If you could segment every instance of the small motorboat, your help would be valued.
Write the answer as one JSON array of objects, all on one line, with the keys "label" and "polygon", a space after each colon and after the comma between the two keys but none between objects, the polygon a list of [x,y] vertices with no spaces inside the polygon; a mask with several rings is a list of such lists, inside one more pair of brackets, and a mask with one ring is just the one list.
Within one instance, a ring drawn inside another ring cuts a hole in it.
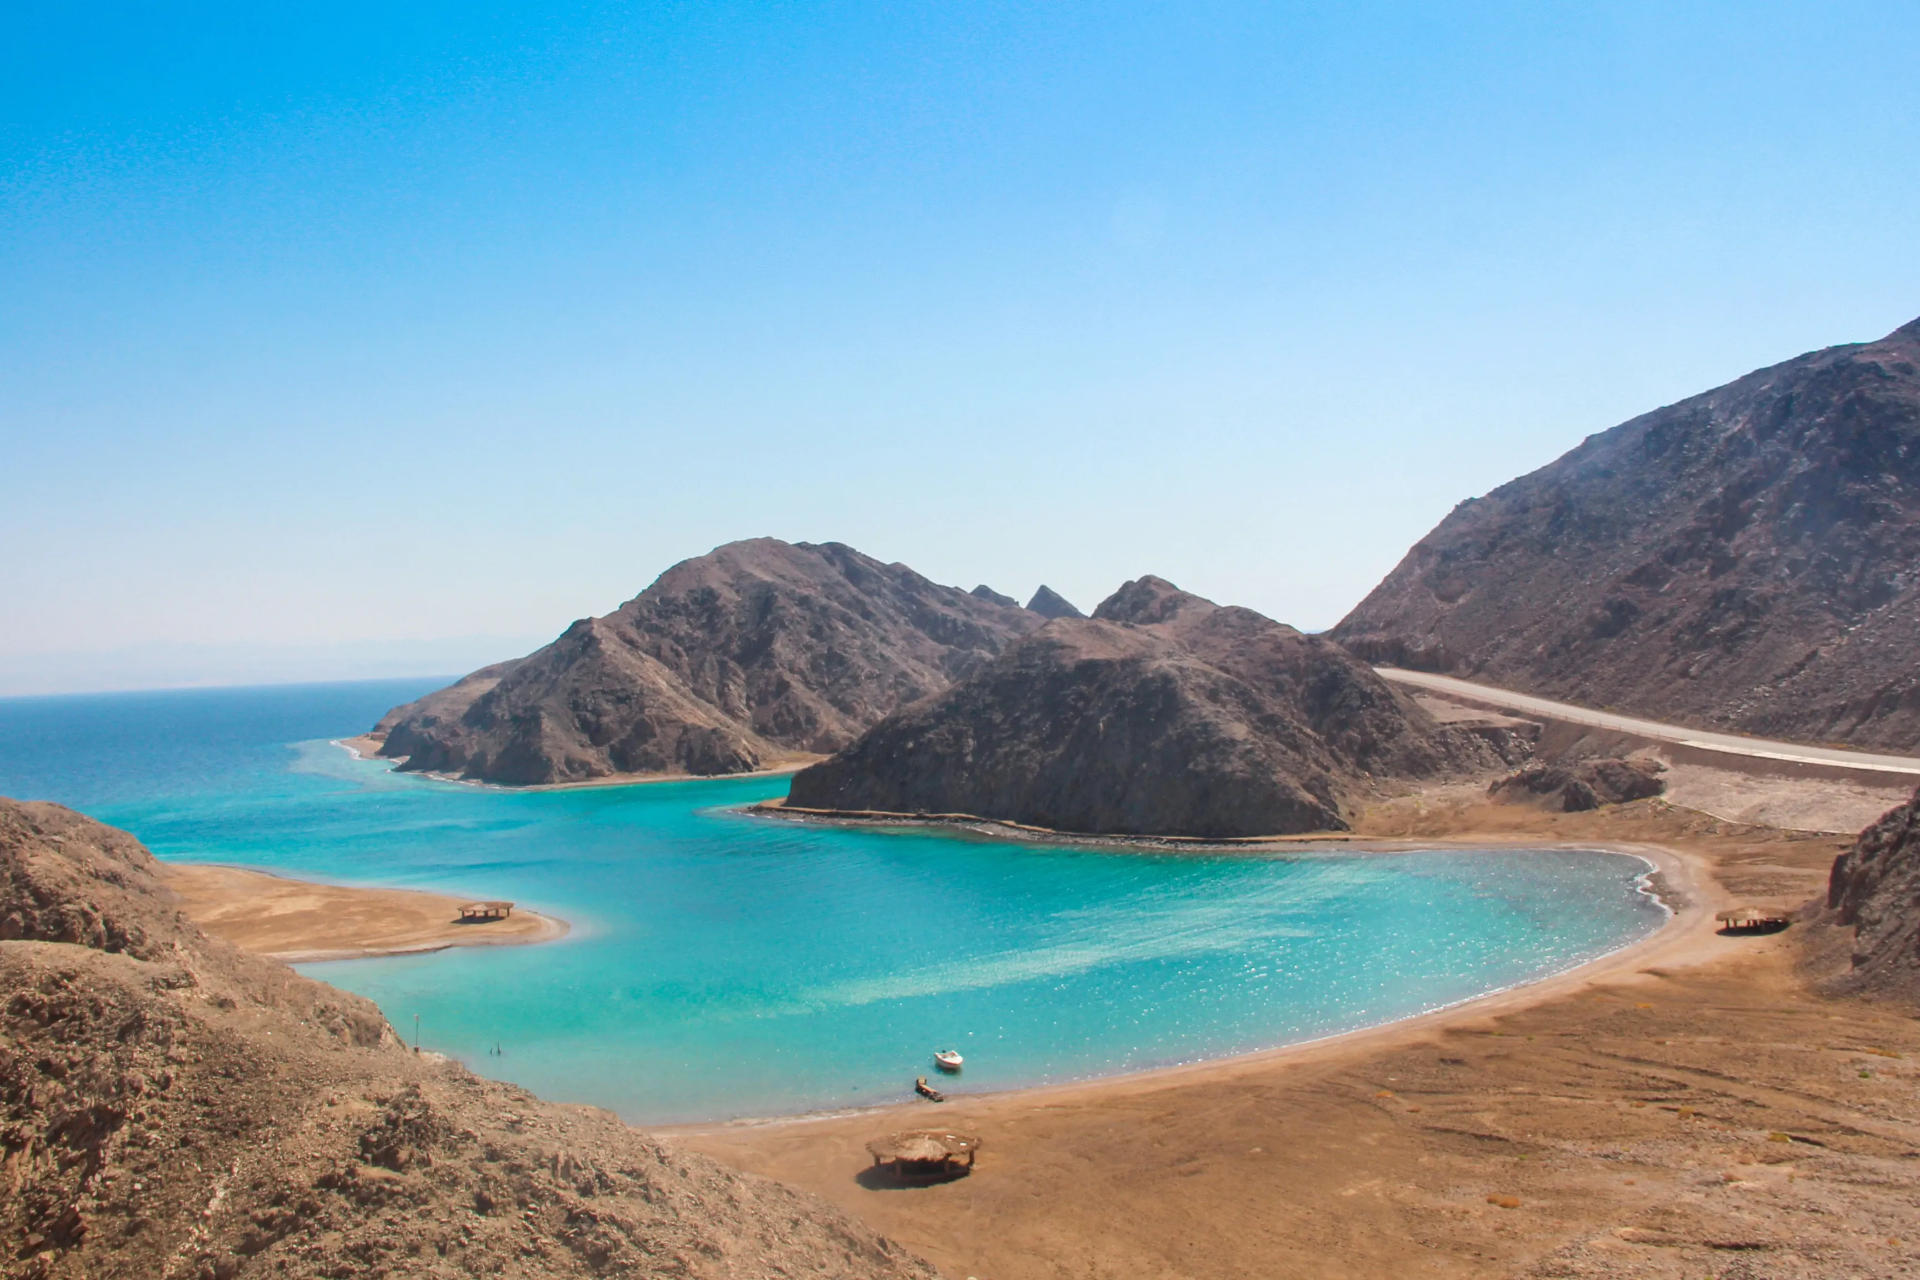
[{"label": "small motorboat", "polygon": [[934,1102],[944,1102],[945,1098],[943,1094],[929,1085],[925,1077],[916,1078],[915,1090],[917,1094]]},{"label": "small motorboat", "polygon": [[964,1059],[960,1052],[954,1048],[937,1052],[932,1056],[936,1066],[942,1071],[951,1073],[960,1071],[963,1065]]}]

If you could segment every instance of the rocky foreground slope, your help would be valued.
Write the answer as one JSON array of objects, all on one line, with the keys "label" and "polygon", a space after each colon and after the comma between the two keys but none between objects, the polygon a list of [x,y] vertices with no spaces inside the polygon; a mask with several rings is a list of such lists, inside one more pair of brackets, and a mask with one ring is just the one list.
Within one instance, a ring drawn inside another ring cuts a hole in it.
[{"label": "rocky foreground slope", "polygon": [[454,685],[388,713],[375,728],[383,755],[403,760],[401,767],[512,785],[569,782],[628,773],[728,774],[754,770],[796,752],[824,755],[845,745],[887,713],[962,678],[1046,620],[989,590],[970,592],[933,583],[903,565],[882,563],[840,544],[792,544],[766,538],[733,543],[672,567],[641,594],[610,615],[578,621],[553,643],[524,658],[477,671]]},{"label": "rocky foreground slope", "polygon": [[1829,881],[1828,913],[1831,923],[1855,928],[1851,971],[1843,985],[1904,997],[1920,1003],[1920,791],[1913,799],[1887,813],[1880,821],[1862,833],[1854,847],[1835,861]]},{"label": "rocky foreground slope", "polygon": [[238,1277],[465,1276],[932,1277],[932,1270],[837,1211],[790,1189],[672,1149],[594,1109],[554,1106],[402,1045],[373,1005],[205,936],[170,907],[153,858],[128,835],[56,806],[0,800],[0,1232],[0,1276],[228,1280]]},{"label": "rocky foreground slope", "polygon": [[1443,727],[1334,643],[1304,634],[1241,607],[1223,608],[1151,576],[1125,585],[1088,619],[1060,617],[940,695],[895,713],[836,755],[795,775],[788,805],[821,810],[964,813],[1077,832],[1232,837],[1346,828],[1348,807],[1386,780],[1496,767],[1524,755],[1524,745],[1507,731]]},{"label": "rocky foreground slope", "polygon": [[1877,342],[1829,348],[1777,365],[1594,436],[1556,462],[1454,509],[1331,634],[1366,659],[1461,675],[1533,693],[1655,717],[1802,740],[1843,742],[1900,752],[1920,747],[1920,320]]}]

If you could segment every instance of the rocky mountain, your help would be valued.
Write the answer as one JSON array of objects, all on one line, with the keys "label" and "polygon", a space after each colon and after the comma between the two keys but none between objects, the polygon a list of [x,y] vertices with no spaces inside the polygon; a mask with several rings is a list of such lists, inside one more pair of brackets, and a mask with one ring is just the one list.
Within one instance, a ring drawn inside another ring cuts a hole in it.
[{"label": "rocky mountain", "polygon": [[1080,610],[1051,588],[1043,584],[1038,589],[1027,605],[1027,609],[1047,619],[1054,619],[1063,617],[1074,618],[1081,618],[1085,616]]},{"label": "rocky mountain", "polygon": [[1240,608],[1224,608],[1149,576],[1127,583],[1088,618],[1058,618],[942,693],[892,714],[839,754],[796,774],[787,804],[802,809],[904,813],[963,813],[1076,832],[1230,837],[1345,828],[1348,808],[1385,779],[1494,767],[1517,758],[1525,748],[1505,733],[1444,728],[1338,646]]},{"label": "rocky mountain", "polygon": [[1912,799],[1888,813],[1864,832],[1851,850],[1836,859],[1829,879],[1828,914],[1832,924],[1855,927],[1851,974],[1846,984],[1920,1001],[1920,791]]},{"label": "rocky mountain", "polygon": [[886,714],[961,679],[1045,621],[998,596],[937,585],[902,565],[882,563],[840,544],[790,544],[765,538],[733,543],[675,566],[612,615],[578,621],[553,643],[525,658],[477,671],[454,685],[387,714],[376,728],[382,755],[403,760],[402,768],[510,784],[556,783],[631,773],[724,774],[751,771],[799,753],[824,755],[845,745]]},{"label": "rocky mountain", "polygon": [[5,1276],[134,1280],[181,1278],[429,1276],[934,1277],[931,1268],[819,1200],[666,1146],[603,1112],[548,1104],[440,1058],[410,1052],[373,1005],[204,935],[171,907],[155,861],[132,837],[57,806],[0,801],[0,1132],[7,1192],[0,1200]]},{"label": "rocky mountain", "polygon": [[1331,634],[1368,660],[1450,673],[1565,700],[1771,736],[1907,751],[1920,749],[1920,320],[1877,342],[1828,348],[1767,369],[1600,433],[1550,465],[1454,509]]}]

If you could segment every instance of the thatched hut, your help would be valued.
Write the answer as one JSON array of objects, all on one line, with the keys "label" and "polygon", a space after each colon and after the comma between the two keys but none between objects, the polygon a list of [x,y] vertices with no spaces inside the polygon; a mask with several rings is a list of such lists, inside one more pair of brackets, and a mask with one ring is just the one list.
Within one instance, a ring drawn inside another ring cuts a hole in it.
[{"label": "thatched hut", "polygon": [[1715,917],[1722,933],[1768,933],[1783,930],[1791,923],[1787,909],[1744,906],[1717,912]]},{"label": "thatched hut", "polygon": [[981,1144],[979,1138],[943,1131],[920,1130],[894,1133],[867,1143],[876,1168],[886,1167],[902,1181],[934,1181],[966,1176],[972,1171],[975,1155]]},{"label": "thatched hut", "polygon": [[463,904],[459,910],[459,918],[461,923],[477,923],[507,919],[511,914],[514,904],[510,901],[482,901]]}]

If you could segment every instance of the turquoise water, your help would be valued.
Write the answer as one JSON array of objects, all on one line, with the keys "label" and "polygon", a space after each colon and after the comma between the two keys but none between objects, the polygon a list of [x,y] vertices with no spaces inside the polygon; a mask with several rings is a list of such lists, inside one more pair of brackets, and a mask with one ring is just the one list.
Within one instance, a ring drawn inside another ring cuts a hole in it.
[{"label": "turquoise water", "polygon": [[1021,844],[934,832],[833,829],[748,817],[733,807],[783,792],[784,779],[726,780],[536,793],[505,792],[399,775],[329,745],[437,680],[180,693],[0,700],[0,794],[60,800],[133,831],[162,858],[229,862],[336,880],[508,898],[570,920],[576,932],[558,944],[311,965],[304,972],[371,997],[409,1035],[419,1014],[423,1044],[555,1099],[596,1103],[649,1123],[785,1113],[896,1100],[939,1047],[959,1047],[969,1062],[955,1092],[1067,1080],[1258,1049],[1403,1017],[1570,967],[1658,929],[1665,914],[1637,888],[1646,865],[1622,855],[1557,850],[1267,857],[1145,854]]}]

